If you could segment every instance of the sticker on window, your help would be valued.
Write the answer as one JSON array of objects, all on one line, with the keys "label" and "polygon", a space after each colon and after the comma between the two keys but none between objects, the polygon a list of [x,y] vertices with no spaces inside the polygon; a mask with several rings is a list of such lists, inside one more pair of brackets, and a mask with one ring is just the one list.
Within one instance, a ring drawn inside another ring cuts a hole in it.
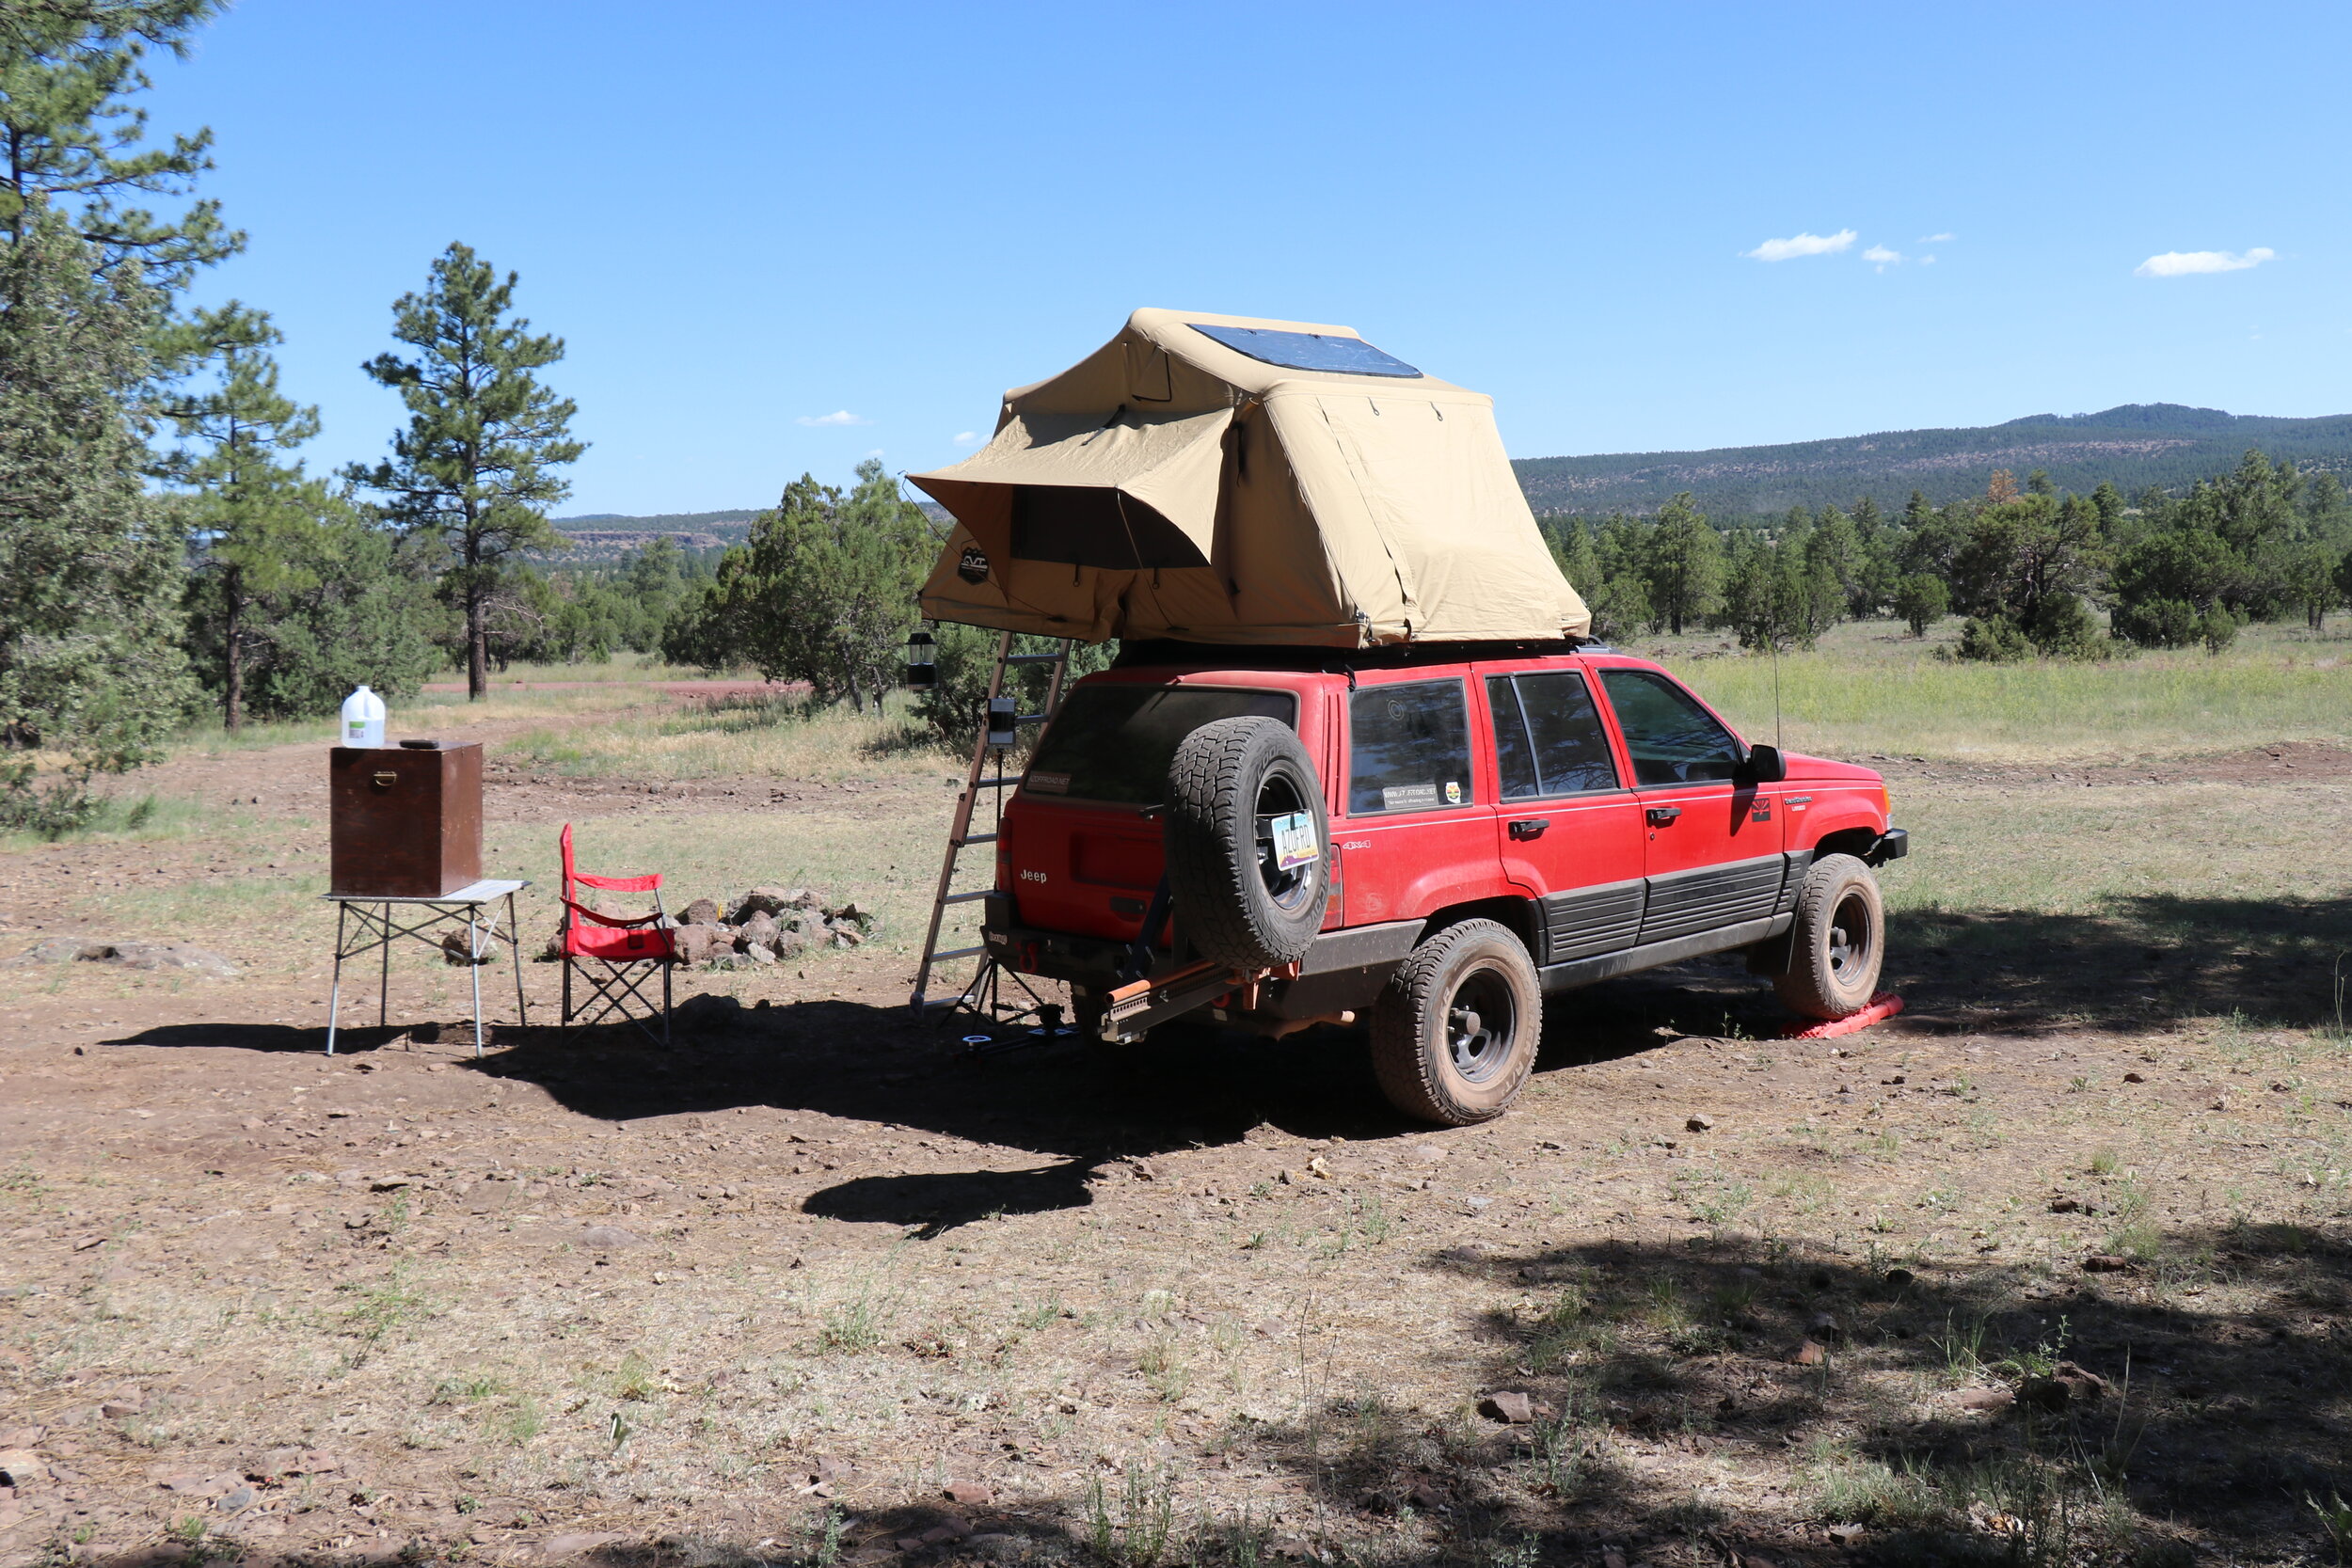
[{"label": "sticker on window", "polygon": [[1382,809],[1391,811],[1436,808],[1439,803],[1438,788],[1434,782],[1388,786],[1382,789]]},{"label": "sticker on window", "polygon": [[1454,781],[1447,781],[1444,785],[1445,800],[1450,804],[1459,804],[1463,798],[1460,783]]},{"label": "sticker on window", "polygon": [[1312,814],[1302,812],[1275,817],[1270,824],[1277,869],[1288,870],[1311,863],[1319,858],[1320,850]]},{"label": "sticker on window", "polygon": [[1052,772],[1031,772],[1026,782],[1026,789],[1038,793],[1067,794],[1071,780],[1069,773]]}]

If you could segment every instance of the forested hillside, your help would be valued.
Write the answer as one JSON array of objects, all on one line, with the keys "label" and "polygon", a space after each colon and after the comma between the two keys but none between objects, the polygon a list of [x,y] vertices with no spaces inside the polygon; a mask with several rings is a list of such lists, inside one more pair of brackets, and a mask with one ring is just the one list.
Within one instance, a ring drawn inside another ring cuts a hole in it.
[{"label": "forested hillside", "polygon": [[1915,489],[1939,506],[1982,491],[1991,470],[2044,471],[2058,490],[2090,493],[2105,482],[2129,496],[2150,486],[2177,489],[2204,475],[2230,470],[2250,446],[2307,472],[2352,473],[2352,415],[2283,420],[2159,404],[2124,405],[2093,414],[2029,416],[1990,427],[1899,431],[1787,445],[1515,460],[1514,466],[1532,507],[1539,513],[1655,513],[1677,493],[1690,492],[1696,507],[1721,522],[1781,514],[1793,505],[1850,504],[1866,493],[1899,502]]}]

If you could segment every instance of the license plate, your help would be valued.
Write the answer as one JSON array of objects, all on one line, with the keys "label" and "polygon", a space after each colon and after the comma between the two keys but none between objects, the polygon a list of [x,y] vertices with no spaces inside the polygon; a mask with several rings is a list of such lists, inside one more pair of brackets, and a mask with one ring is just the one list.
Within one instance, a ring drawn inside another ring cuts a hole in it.
[{"label": "license plate", "polygon": [[1301,812],[1275,817],[1271,824],[1277,869],[1288,870],[1316,862],[1321,854],[1312,814]]}]

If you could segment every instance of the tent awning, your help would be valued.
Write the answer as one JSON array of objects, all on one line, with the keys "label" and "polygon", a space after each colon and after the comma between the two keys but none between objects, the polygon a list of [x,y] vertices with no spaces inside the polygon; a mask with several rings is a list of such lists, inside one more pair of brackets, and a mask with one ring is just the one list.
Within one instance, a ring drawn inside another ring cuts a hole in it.
[{"label": "tent awning", "polygon": [[1015,413],[982,451],[948,468],[909,477],[946,508],[993,557],[1123,570],[1207,565],[1214,548],[1224,437],[1233,412],[1224,407],[1202,413],[1165,415],[1121,408],[1106,420],[1101,414]]}]

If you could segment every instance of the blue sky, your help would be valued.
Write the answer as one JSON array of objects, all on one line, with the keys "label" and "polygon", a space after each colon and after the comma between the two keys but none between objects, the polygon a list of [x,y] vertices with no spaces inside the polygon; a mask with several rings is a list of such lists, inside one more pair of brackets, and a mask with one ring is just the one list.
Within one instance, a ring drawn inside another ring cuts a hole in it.
[{"label": "blue sky", "polygon": [[242,0],[183,63],[160,62],[150,105],[159,131],[212,125],[220,166],[206,183],[252,245],[203,285],[273,310],[284,331],[287,389],[323,406],[314,467],[380,454],[400,411],[357,367],[389,344],[389,304],[456,238],[521,275],[521,309],[570,347],[549,378],[580,405],[571,513],[764,506],[803,468],[834,482],[873,451],[897,471],[949,463],[990,426],[999,391],[1075,361],[1142,304],[1341,322],[1430,372],[1493,394],[1514,456],[1753,444],[2167,401],[2286,416],[2352,411],[2352,141],[2342,83],[2352,9],[2340,5],[1717,6],[612,4],[598,0]]}]

